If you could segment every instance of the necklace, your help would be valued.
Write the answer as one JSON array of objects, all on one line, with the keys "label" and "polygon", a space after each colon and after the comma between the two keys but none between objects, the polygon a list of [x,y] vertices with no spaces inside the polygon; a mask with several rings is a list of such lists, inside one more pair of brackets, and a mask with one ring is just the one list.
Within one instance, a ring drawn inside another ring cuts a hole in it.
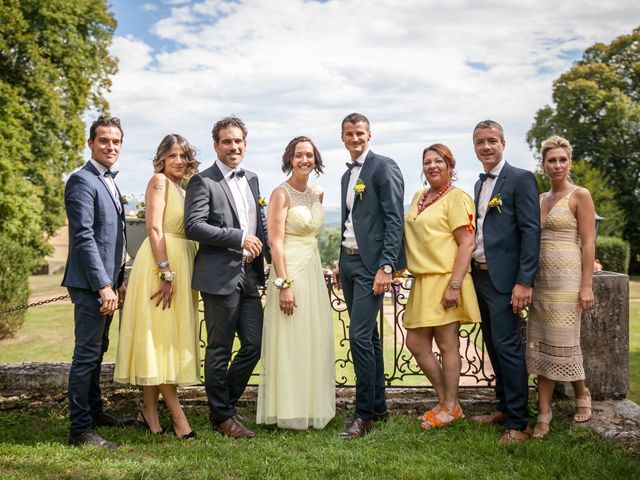
[{"label": "necklace", "polygon": [[448,183],[444,185],[441,189],[436,192],[435,197],[430,200],[428,198],[429,192],[431,192],[431,188],[425,190],[422,194],[418,202],[417,208],[418,212],[414,218],[415,221],[418,215],[428,207],[434,203],[451,187],[452,183],[450,180]]}]

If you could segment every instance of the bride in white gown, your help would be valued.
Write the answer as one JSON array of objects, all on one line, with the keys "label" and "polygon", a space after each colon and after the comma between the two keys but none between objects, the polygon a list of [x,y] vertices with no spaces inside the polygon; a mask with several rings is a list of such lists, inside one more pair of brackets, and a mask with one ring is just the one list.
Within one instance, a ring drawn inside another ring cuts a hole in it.
[{"label": "bride in white gown", "polygon": [[322,206],[323,192],[319,187],[307,184],[311,172],[321,173],[323,166],[319,151],[308,137],[296,137],[288,145],[283,156],[283,171],[292,175],[273,191],[269,202],[267,220],[272,262],[267,288],[261,359],[261,372],[257,406],[257,424],[275,424],[279,427],[292,429],[323,428],[335,415],[335,375],[333,327],[329,296],[320,260],[317,237],[323,227],[324,215]]}]

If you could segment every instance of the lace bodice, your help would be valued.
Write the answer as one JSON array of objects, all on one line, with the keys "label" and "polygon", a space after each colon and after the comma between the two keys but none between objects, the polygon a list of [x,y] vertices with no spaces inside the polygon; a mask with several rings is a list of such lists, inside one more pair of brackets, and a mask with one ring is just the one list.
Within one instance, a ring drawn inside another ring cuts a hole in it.
[{"label": "lace bodice", "polygon": [[315,185],[309,185],[305,192],[299,192],[285,182],[280,185],[288,194],[290,202],[290,206],[287,215],[285,225],[285,235],[290,236],[315,238],[320,232],[324,223],[324,214],[320,200],[322,189]]}]

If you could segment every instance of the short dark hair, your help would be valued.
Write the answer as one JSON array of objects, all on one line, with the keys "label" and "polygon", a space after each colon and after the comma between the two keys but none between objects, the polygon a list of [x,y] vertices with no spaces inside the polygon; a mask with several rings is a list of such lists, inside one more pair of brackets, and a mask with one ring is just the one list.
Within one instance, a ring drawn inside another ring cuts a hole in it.
[{"label": "short dark hair", "polygon": [[307,142],[311,144],[313,150],[315,163],[314,170],[318,175],[323,172],[323,162],[319,151],[314,143],[309,137],[303,136],[298,136],[291,140],[286,147],[282,157],[282,171],[287,174],[292,171],[292,162],[295,152],[296,145],[303,142]]},{"label": "short dark hair", "polygon": [[356,123],[362,122],[366,124],[369,131],[370,129],[370,123],[367,117],[359,113],[354,112],[346,116],[343,120],[341,124],[341,129],[344,130],[345,123],[358,124]]},{"label": "short dark hair", "polygon": [[502,126],[498,122],[491,120],[487,119],[479,122],[474,128],[473,133],[474,135],[477,129],[489,129],[493,128],[499,131],[501,140],[504,141],[504,131]]},{"label": "short dark hair", "polygon": [[235,127],[239,128],[242,132],[243,140],[246,140],[247,135],[248,131],[245,125],[240,118],[233,115],[225,117],[215,123],[212,129],[212,136],[215,143],[219,143],[220,139],[220,131],[227,128]]},{"label": "short dark hair", "polygon": [[117,127],[120,131],[121,135],[121,141],[123,138],[123,131],[121,125],[120,119],[116,117],[105,117],[101,116],[93,122],[90,128],[89,137],[93,142],[96,137],[96,131],[98,127],[106,127],[113,126]]},{"label": "short dark hair", "polygon": [[180,146],[187,158],[187,165],[186,172],[187,176],[194,176],[198,171],[198,167],[200,163],[196,158],[196,150],[185,138],[178,134],[168,134],[163,139],[159,145],[153,160],[154,173],[163,172],[165,167],[164,161],[172,148],[176,145]]}]

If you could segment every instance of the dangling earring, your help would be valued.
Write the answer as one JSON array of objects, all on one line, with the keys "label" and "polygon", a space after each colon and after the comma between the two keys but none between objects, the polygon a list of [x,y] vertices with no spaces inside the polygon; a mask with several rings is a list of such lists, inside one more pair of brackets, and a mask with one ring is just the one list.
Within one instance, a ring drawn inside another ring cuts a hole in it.
[{"label": "dangling earring", "polygon": [[428,187],[427,186],[427,182],[428,183],[424,174],[424,172],[422,172],[420,176],[420,178],[424,188]]}]

